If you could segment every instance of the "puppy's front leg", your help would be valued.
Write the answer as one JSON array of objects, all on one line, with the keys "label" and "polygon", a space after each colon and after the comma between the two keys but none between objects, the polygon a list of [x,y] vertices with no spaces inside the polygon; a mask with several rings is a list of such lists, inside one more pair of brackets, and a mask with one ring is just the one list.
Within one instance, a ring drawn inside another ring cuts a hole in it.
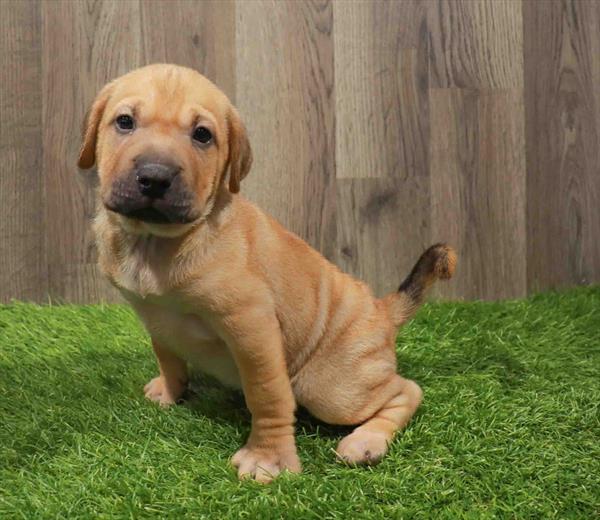
[{"label": "puppy's front leg", "polygon": [[240,478],[252,477],[259,482],[269,482],[283,470],[287,469],[292,472],[300,472],[301,466],[297,455],[294,436],[295,404],[290,381],[287,372],[279,323],[274,315],[264,316],[264,312],[248,310],[243,314],[228,318],[226,328],[227,342],[237,364],[247,405],[252,415],[252,429],[246,445],[233,456],[232,463],[236,467]]},{"label": "puppy's front leg", "polygon": [[168,406],[176,403],[183,393],[187,384],[187,367],[185,362],[170,351],[161,346],[153,337],[152,344],[158,363],[160,371],[160,375],[152,379],[144,388],[145,396],[149,399],[157,402],[162,406]]}]

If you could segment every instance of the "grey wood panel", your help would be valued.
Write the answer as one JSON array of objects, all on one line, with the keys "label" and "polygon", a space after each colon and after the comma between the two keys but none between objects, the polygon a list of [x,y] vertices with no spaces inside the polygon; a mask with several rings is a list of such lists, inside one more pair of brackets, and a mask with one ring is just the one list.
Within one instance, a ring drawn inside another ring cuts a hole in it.
[{"label": "grey wood panel", "polygon": [[194,0],[143,0],[141,4],[142,21],[141,26],[145,63],[163,62],[180,64],[196,69],[218,85],[233,100],[235,96],[235,2],[231,0],[205,0],[201,2]]},{"label": "grey wood panel", "polygon": [[334,254],[335,230],[335,135],[334,130],[332,7],[329,1],[303,2],[254,1],[236,3],[236,62],[237,104],[248,129],[254,153],[254,165],[248,177],[242,184],[242,192],[331,259]]},{"label": "grey wood panel", "polygon": [[365,281],[380,295],[395,290],[418,256],[430,241],[428,78],[428,47],[425,4],[421,2],[393,2],[334,2],[336,132],[337,212],[336,263],[344,270]]},{"label": "grey wood panel", "polygon": [[44,204],[41,135],[41,95],[40,80],[41,76],[40,7],[38,3],[24,2],[0,2],[0,53],[4,59],[1,75],[0,98],[0,165],[0,301],[4,302],[16,298],[25,300],[46,301],[48,288],[43,235],[43,221],[40,217]]},{"label": "grey wood panel", "polygon": [[427,92],[428,78],[426,12],[423,3],[410,1],[405,2],[386,1],[382,2],[334,2],[336,145],[336,173],[338,178],[419,176],[427,173]]},{"label": "grey wood panel", "polygon": [[526,293],[525,195],[525,158],[523,104],[522,92],[518,90],[501,90],[433,89],[430,94],[431,134],[431,184],[433,241],[449,241],[458,251],[460,259],[456,279],[439,287],[443,297],[477,299],[512,298],[522,296]]},{"label": "grey wood panel", "polygon": [[531,292],[553,287],[600,282],[600,63],[600,2],[548,2],[543,11],[531,2],[524,3],[525,61],[525,90],[527,113],[528,286]]},{"label": "grey wood panel", "polygon": [[420,254],[429,244],[429,212],[425,213],[422,207],[414,202],[428,198],[428,186],[418,178],[400,178],[384,177],[373,179],[338,179],[337,196],[337,242],[338,250],[336,262],[343,270],[368,283],[376,295],[381,296],[396,290]]},{"label": "grey wood panel", "polygon": [[116,294],[96,269],[96,253],[90,225],[95,212],[95,194],[96,176],[94,172],[78,172],[76,164],[81,141],[80,129],[86,112],[100,88],[111,79],[141,64],[141,37],[139,3],[134,1],[77,1],[41,2],[43,24],[42,89],[44,95],[43,118],[44,171],[46,199],[46,247],[48,252],[50,293],[53,297],[75,302],[96,301],[104,299],[113,300]]},{"label": "grey wood panel", "polygon": [[[522,28],[521,0],[431,0],[427,2],[431,53],[430,79],[432,87],[493,88],[522,88],[523,83]],[[533,1],[540,12],[544,10],[545,1]]]},{"label": "grey wood panel", "polygon": [[87,302],[115,299],[116,294],[98,273],[90,222],[94,212],[95,173],[76,171],[82,117],[100,87],[113,77],[146,63],[168,61],[194,67],[212,79],[236,102],[247,125],[255,154],[255,165],[241,191],[343,268],[370,283],[379,295],[395,287],[425,246],[440,239],[458,246],[460,261],[456,279],[437,290],[438,297],[500,299],[553,287],[600,282],[600,2],[583,0],[402,0],[296,0],[146,0],[0,1],[0,48],[5,60],[0,91],[0,263],[0,299]]}]

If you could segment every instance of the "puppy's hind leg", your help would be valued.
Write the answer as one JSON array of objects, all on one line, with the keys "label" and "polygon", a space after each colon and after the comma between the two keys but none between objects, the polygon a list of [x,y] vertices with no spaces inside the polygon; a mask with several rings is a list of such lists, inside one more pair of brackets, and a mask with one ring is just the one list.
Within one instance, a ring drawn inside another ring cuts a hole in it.
[{"label": "puppy's hind leg", "polygon": [[422,390],[414,381],[395,375],[389,384],[397,387],[397,393],[377,412],[349,435],[343,438],[338,445],[336,452],[339,458],[343,461],[350,464],[370,464],[377,463],[387,452],[389,444],[398,430],[405,427],[417,409],[422,399]]}]

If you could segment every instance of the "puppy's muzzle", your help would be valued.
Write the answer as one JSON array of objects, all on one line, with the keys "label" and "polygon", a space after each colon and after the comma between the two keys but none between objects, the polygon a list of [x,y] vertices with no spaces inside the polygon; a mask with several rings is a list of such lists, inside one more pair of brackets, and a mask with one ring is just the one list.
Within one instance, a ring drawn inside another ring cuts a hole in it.
[{"label": "puppy's muzzle", "polygon": [[163,198],[171,186],[175,177],[179,173],[180,168],[174,165],[157,163],[146,163],[136,169],[136,179],[141,194],[152,199]]},{"label": "puppy's muzzle", "polygon": [[133,161],[133,168],[123,176],[114,182],[109,196],[105,202],[105,206],[110,210],[131,218],[153,223],[187,223],[196,219],[192,214],[192,197],[180,174],[181,170],[180,166],[166,159],[138,157]]}]

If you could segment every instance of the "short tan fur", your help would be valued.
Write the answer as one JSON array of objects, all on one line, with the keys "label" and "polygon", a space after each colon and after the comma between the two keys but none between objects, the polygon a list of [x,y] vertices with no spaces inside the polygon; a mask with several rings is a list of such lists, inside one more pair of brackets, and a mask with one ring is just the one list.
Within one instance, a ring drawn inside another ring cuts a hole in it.
[{"label": "short tan fur", "polygon": [[[232,458],[240,476],[268,482],[283,470],[298,472],[301,468],[294,440],[295,408],[301,404],[319,419],[335,424],[358,426],[338,444],[337,455],[350,464],[377,462],[385,453],[395,433],[407,424],[422,400],[419,385],[397,374],[395,343],[398,327],[413,315],[427,289],[436,279],[452,277],[457,255],[445,245],[435,245],[424,253],[399,291],[377,300],[365,284],[350,277],[238,193],[253,161],[250,144],[240,117],[223,92],[196,71],[174,65],[158,64],[138,69],[113,81],[101,90],[88,115],[79,162],[83,169],[97,164],[100,181],[95,227],[101,269],[135,309],[150,334],[161,373],[145,386],[146,397],[167,406],[178,401],[188,381],[188,365],[209,373],[229,385],[241,387],[253,420],[248,442]],[[139,157],[163,157],[177,164],[181,199],[186,208],[186,222],[152,223],[119,213],[113,199],[129,186]],[[198,147],[189,136],[199,124],[212,134],[212,142]],[[117,116],[127,114],[135,120],[135,128],[125,133],[114,128]]]}]

